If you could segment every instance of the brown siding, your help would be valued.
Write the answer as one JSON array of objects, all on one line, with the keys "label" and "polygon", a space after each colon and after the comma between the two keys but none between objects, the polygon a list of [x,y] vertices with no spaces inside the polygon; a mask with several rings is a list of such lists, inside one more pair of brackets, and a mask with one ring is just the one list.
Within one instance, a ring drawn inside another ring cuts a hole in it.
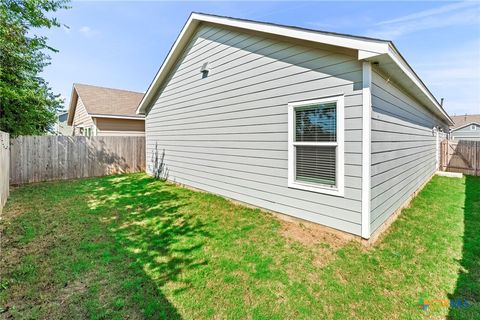
[{"label": "brown siding", "polygon": [[96,118],[97,132],[97,136],[143,136],[145,132],[145,124],[144,120],[115,119]]}]

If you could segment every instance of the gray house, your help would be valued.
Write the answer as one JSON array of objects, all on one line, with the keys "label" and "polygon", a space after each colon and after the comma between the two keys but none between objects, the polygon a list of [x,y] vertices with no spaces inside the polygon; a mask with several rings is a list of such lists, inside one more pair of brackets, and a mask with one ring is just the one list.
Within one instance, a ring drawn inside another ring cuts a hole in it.
[{"label": "gray house", "polygon": [[55,125],[54,130],[55,134],[60,135],[71,136],[73,132],[73,127],[68,125],[67,123],[68,119],[68,112],[63,112],[57,115],[57,122]]},{"label": "gray house", "polygon": [[146,115],[147,169],[149,173],[164,175],[170,180],[280,213],[332,227],[367,239],[377,234],[391,217],[430,179],[438,168],[439,132],[446,132],[452,121],[437,101],[390,41],[347,35],[210,15],[192,13],[140,104],[137,113]]},{"label": "gray house", "polygon": [[452,116],[452,118],[455,123],[456,124],[449,129],[451,129],[450,138],[453,140],[461,140],[480,141],[480,115],[464,115],[460,116]]}]

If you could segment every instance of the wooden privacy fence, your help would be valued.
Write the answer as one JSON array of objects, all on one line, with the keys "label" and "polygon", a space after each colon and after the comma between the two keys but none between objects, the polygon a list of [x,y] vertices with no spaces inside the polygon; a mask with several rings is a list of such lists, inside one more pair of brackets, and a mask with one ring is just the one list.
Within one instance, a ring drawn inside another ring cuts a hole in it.
[{"label": "wooden privacy fence", "polygon": [[145,137],[93,137],[89,138],[81,136],[21,136],[11,140],[10,171],[10,184],[15,185],[33,182],[70,179],[106,175],[117,173],[139,172],[145,170]]},{"label": "wooden privacy fence", "polygon": [[454,140],[456,141],[448,140],[444,140],[441,144],[441,168],[443,171],[458,172],[470,175],[480,175],[480,141]]},{"label": "wooden privacy fence", "polygon": [[0,214],[7,199],[9,195],[9,150],[10,146],[9,141],[9,134],[4,132],[0,131]]}]

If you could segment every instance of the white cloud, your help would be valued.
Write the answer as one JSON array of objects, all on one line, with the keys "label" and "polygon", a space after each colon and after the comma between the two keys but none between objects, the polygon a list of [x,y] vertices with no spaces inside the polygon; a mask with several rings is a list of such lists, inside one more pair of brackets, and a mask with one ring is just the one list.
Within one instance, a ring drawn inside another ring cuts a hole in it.
[{"label": "white cloud", "polygon": [[467,1],[466,2],[456,3],[447,5],[437,8],[422,11],[393,19],[384,21],[377,23],[378,25],[396,23],[402,22],[419,19],[420,18],[424,18],[454,11],[460,9],[462,9],[467,7],[478,6],[475,2]]},{"label": "white cloud", "polygon": [[98,35],[98,31],[94,30],[88,26],[82,26],[78,31],[83,35],[86,37],[92,37],[96,35]]},{"label": "white cloud", "polygon": [[394,39],[404,35],[424,30],[463,25],[480,25],[480,3],[467,1],[465,2],[450,4],[437,8],[426,10],[377,23],[374,27],[367,32],[369,36],[387,39]]}]

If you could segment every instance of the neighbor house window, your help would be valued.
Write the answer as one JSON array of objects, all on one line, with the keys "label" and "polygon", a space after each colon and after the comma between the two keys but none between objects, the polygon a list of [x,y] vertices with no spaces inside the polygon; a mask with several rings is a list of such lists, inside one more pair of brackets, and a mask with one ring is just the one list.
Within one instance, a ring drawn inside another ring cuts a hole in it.
[{"label": "neighbor house window", "polygon": [[471,130],[476,130],[476,125],[471,125]]},{"label": "neighbor house window", "polygon": [[85,129],[84,127],[83,135],[87,137],[91,137],[92,135],[92,128],[90,127],[86,127]]},{"label": "neighbor house window", "polygon": [[289,187],[336,195],[343,196],[344,182],[344,97],[343,95],[321,99],[289,103],[288,108],[289,142],[288,167],[289,165],[288,180]]}]

